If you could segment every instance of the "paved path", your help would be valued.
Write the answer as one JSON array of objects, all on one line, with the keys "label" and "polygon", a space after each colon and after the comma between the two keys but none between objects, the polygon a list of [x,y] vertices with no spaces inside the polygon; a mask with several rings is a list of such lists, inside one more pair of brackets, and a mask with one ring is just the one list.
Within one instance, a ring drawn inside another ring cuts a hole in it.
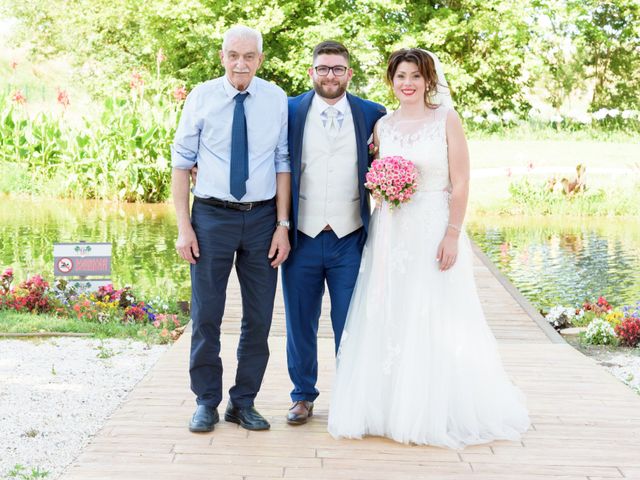
[{"label": "paved path", "polygon": [[[387,439],[370,438],[360,441],[332,439],[326,432],[328,397],[334,369],[333,344],[325,305],[319,342],[321,395],[316,403],[314,420],[301,427],[289,427],[285,421],[290,385],[286,370],[284,316],[281,296],[278,297],[270,342],[273,353],[256,406],[273,424],[269,432],[250,432],[222,421],[211,434],[190,434],[187,429],[187,422],[194,409],[194,398],[188,386],[188,333],[167,351],[148,376],[140,383],[63,476],[67,480],[111,479],[354,479],[371,480],[384,479],[591,480],[617,478],[640,478],[640,398],[591,360],[575,350],[547,328],[513,288],[498,275],[480,252],[476,252],[476,278],[489,323],[497,338],[504,363],[512,379],[526,394],[533,425],[520,443],[502,441],[458,451],[439,448],[401,445]],[[235,280],[231,286],[222,338],[225,385],[231,385],[239,327],[239,295]]]}]

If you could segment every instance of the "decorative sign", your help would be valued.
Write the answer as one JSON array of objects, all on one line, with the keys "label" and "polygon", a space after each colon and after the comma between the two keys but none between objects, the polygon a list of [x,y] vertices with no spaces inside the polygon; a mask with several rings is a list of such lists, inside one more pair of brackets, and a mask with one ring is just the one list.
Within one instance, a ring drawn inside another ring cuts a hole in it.
[{"label": "decorative sign", "polygon": [[111,276],[111,251],[112,247],[110,243],[81,243],[62,243],[54,244],[54,275],[59,276],[72,276],[76,277],[99,276]]}]

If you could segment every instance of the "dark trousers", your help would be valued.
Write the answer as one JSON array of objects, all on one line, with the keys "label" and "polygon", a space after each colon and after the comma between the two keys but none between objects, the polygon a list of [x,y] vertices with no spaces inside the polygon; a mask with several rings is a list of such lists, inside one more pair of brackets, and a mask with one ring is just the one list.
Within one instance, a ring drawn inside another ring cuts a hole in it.
[{"label": "dark trousers", "polygon": [[360,229],[342,238],[338,238],[333,231],[323,231],[314,239],[298,231],[298,243],[296,249],[291,252],[287,260],[282,266],[282,274],[287,330],[287,358],[289,375],[294,386],[291,396],[293,401],[301,400],[314,401],[319,393],[316,387],[318,366],[317,355],[317,335],[322,299],[326,283],[329,290],[331,305],[331,318],[337,352],[358,273],[365,236],[364,229]]},{"label": "dark trousers", "polygon": [[228,393],[235,406],[252,406],[261,385],[269,357],[268,336],[271,324],[277,279],[277,270],[271,267],[267,257],[275,227],[276,215],[275,201],[246,212],[211,205],[195,200],[192,211],[192,223],[199,244],[200,254],[196,264],[191,266],[192,298],[191,316],[193,324],[190,364],[191,388],[196,395],[198,404],[217,407],[222,397],[222,364],[220,356],[220,327],[224,312],[227,285],[234,258],[242,295],[242,315],[241,332],[237,353],[237,372],[234,385]]}]

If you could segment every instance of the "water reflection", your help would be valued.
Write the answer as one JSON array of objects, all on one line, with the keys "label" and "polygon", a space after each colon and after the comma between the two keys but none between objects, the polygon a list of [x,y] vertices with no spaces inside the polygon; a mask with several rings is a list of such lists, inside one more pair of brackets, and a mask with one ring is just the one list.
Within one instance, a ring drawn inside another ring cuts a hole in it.
[{"label": "water reflection", "polygon": [[544,219],[477,217],[469,223],[469,231],[472,237],[515,285],[536,307],[546,309],[557,304],[574,305],[603,294],[612,304],[619,305],[634,303],[640,298],[640,226],[637,219],[588,219],[573,221],[565,219]]},{"label": "water reflection", "polygon": [[147,296],[159,294],[178,299],[188,299],[190,295],[188,264],[180,260],[174,249],[177,230],[173,208],[167,205],[125,204],[91,201],[33,200],[4,197],[0,199],[0,267],[13,266],[18,280],[23,280],[27,274],[43,273],[48,279],[52,278],[53,264],[53,243],[83,241],[92,242],[111,242],[113,246],[112,277],[116,285],[132,284],[135,290]]},{"label": "water reflection", "polygon": [[[3,196],[0,200],[0,268],[13,266],[18,279],[23,280],[27,274],[44,273],[50,280],[53,269],[53,242],[111,242],[113,246],[113,279],[116,285],[130,284],[144,296],[157,294],[178,299],[188,299],[190,295],[188,264],[179,259],[174,248],[177,229],[173,209],[170,205],[118,204],[106,202],[17,199]],[[603,294],[615,305],[634,303],[640,299],[640,223],[635,219],[587,219],[568,222],[567,220],[491,217],[484,216],[471,219],[468,225],[471,236],[525,296],[538,308],[546,308],[559,303],[569,305]]]}]

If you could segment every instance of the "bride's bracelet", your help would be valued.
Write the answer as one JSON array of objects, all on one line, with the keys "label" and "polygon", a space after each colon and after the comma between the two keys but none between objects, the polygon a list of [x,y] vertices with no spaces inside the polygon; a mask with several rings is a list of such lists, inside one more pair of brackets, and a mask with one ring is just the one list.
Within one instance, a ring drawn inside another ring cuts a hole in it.
[{"label": "bride's bracelet", "polygon": [[450,223],[448,223],[448,227],[450,227],[458,232],[461,232],[461,227],[457,225]]}]

